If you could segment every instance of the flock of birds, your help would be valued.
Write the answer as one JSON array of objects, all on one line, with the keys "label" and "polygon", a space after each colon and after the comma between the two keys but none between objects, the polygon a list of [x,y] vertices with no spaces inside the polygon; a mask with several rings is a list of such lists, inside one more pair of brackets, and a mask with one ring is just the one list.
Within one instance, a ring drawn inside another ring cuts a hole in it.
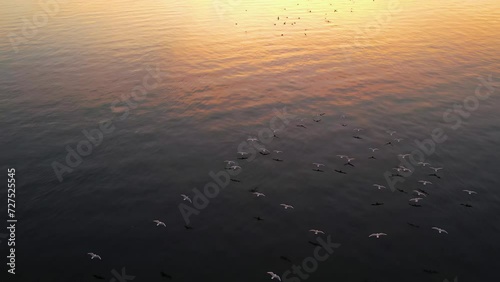
[{"label": "flock of birds", "polygon": [[[300,16],[294,16],[290,15],[286,16],[280,15],[282,16],[276,16],[276,22],[273,23],[274,26],[279,26],[283,27],[288,26],[293,26],[297,25],[301,18]],[[333,20],[332,19],[328,17],[328,13],[324,13],[324,17],[323,21],[329,24],[333,22]],[[339,12],[339,10],[337,9],[332,8],[328,10],[331,14]],[[301,12],[309,13],[313,13],[313,9],[306,8],[306,9]],[[353,13],[353,7],[349,8],[345,7],[349,13]],[[308,30],[309,29],[305,28],[303,34],[304,32],[304,36],[307,36],[307,32]],[[355,3],[355,0],[349,0],[349,2]],[[282,9],[285,11],[289,11],[286,7]],[[235,22],[235,26],[238,26],[238,22]],[[282,33],[279,35],[283,36],[286,34]],[[300,6],[300,3],[297,3],[296,6]],[[329,6],[333,6],[330,2]],[[245,9],[245,13],[249,10]],[[373,0],[374,3],[375,0]],[[247,33],[247,31],[244,32]],[[292,7],[287,7],[290,8]]]},{"label": "flock of birds", "polygon": [[[421,188],[412,190],[415,196],[409,199],[409,205],[416,207],[420,207],[419,203],[429,196],[429,193]],[[262,146],[257,137],[248,137],[247,141],[254,144],[260,154],[265,156],[271,154],[271,151]],[[420,167],[427,167],[434,172],[427,175],[441,179],[441,175],[436,174],[444,168],[440,167],[433,167],[427,162],[417,162]],[[383,146],[393,146],[393,142],[401,143],[404,138],[395,138],[396,131],[386,130],[391,139],[386,142]],[[237,160],[225,160],[225,169],[230,170],[239,170],[243,168],[238,165]],[[353,162],[357,159],[340,153],[337,157],[346,161],[344,166],[357,167]],[[312,162],[312,171],[321,173],[326,171],[327,165],[317,162]],[[392,169],[396,171],[391,177],[403,177],[399,172],[412,172],[410,168],[400,165]],[[375,232],[367,236],[371,238],[379,239],[390,234],[382,232]],[[266,195],[258,190],[258,188],[253,188],[249,191],[257,198],[266,197]],[[283,150],[273,150],[275,155],[272,159],[278,162],[285,161],[277,156],[284,154]],[[241,151],[237,151],[238,160],[244,160],[248,158],[249,152]],[[374,153],[381,149],[374,147],[366,148],[373,154],[366,158],[376,160]],[[440,234],[448,234],[448,231],[440,227],[434,226],[430,228]],[[352,137],[356,139],[364,139],[358,135],[364,129],[360,128],[354,128],[352,132],[356,132]],[[167,227],[166,223],[158,219],[151,221],[158,227]],[[308,127],[302,122],[306,119],[301,117],[295,127],[307,129]],[[308,231],[315,235],[326,234],[323,230],[313,228]],[[434,185],[431,181],[425,179],[416,181],[423,186]],[[281,203],[280,206],[285,210],[293,210],[294,206],[288,203]],[[326,113],[321,113],[314,116],[312,119],[315,123],[321,122],[321,118]],[[192,200],[187,194],[180,194],[182,201],[186,201],[192,204]],[[281,281],[281,277],[272,271],[269,271],[270,278]],[[387,189],[387,187],[376,183],[372,185],[375,189],[380,190]],[[88,254],[91,259],[103,259],[98,255],[90,251]],[[411,154],[397,154],[397,158],[404,159],[411,156]],[[333,169],[333,173],[348,174],[348,172],[340,169]],[[476,191],[465,189],[461,190],[469,195],[477,194]],[[274,130],[274,138],[279,138],[279,130]],[[171,280],[172,276],[162,272],[162,276]],[[395,188],[400,192],[407,194],[409,193],[403,189]],[[409,226],[420,228],[418,225],[408,222]],[[379,206],[385,203],[375,202],[372,206]],[[423,270],[429,273],[438,273],[433,270]],[[185,225],[185,229],[194,229],[191,226]],[[343,114],[340,118],[344,121],[347,117]],[[259,216],[254,218],[259,221],[264,220]],[[339,124],[343,127],[347,127],[347,123],[343,123]],[[241,182],[237,179],[231,178],[230,180],[236,182]],[[462,204],[463,206],[472,207],[470,204]],[[285,256],[280,258],[289,261]],[[313,242],[309,243],[317,245]],[[94,277],[99,278],[99,276]]]},{"label": "flock of birds", "polygon": [[[426,191],[420,188],[412,191],[414,196],[409,199],[409,205],[416,207],[422,207],[418,203],[425,200],[430,194]],[[283,16],[276,16],[276,21],[273,26],[294,26],[301,17]],[[269,150],[260,145],[259,152],[262,156],[273,154],[272,160],[283,163],[284,159],[279,156],[283,154],[283,150]],[[401,143],[405,139],[395,137],[396,131],[388,130],[386,132],[391,139],[386,142],[383,146],[393,146],[398,143]],[[417,162],[420,167],[427,167],[434,172],[428,175],[440,179],[442,177],[437,173],[444,168],[440,167],[433,167],[429,162]],[[346,162],[343,166],[356,167],[355,158],[347,155],[340,154],[336,156]],[[225,160],[225,169],[232,170],[238,170],[242,169],[236,160]],[[391,169],[397,172],[390,177],[403,177],[400,172],[412,172],[410,168],[400,165]],[[312,170],[321,173],[326,171],[327,165],[319,162],[312,162]],[[368,238],[380,239],[390,234],[382,232],[375,232],[367,235]],[[306,129],[310,126],[304,123],[305,118],[297,119],[296,127]],[[257,198],[266,197],[264,193],[260,192],[256,187],[249,191]],[[366,158],[376,160],[375,153],[380,150],[378,147],[368,147],[367,150],[371,151],[372,155]],[[364,138],[358,134],[364,130],[361,128],[353,128],[354,133],[353,138],[360,140]],[[311,118],[313,122],[317,123],[321,122],[325,113],[320,113]],[[267,272],[271,279],[281,281],[281,277],[272,270]],[[165,222],[155,218],[152,222],[158,227],[167,228]],[[239,151],[237,153],[239,160],[243,160],[248,158],[249,152]],[[446,230],[440,227],[434,226],[430,228],[440,234],[450,234]],[[281,203],[280,206],[285,210],[294,210],[294,206],[288,203]],[[326,233],[323,230],[313,228],[307,231],[317,235]],[[428,179],[417,180],[422,186],[433,185]],[[187,194],[180,194],[182,201],[186,201],[192,203],[192,199]],[[255,137],[248,137],[247,141],[255,144],[259,144],[259,139]],[[378,190],[388,189],[383,185],[375,183],[371,186]],[[89,252],[90,259],[97,259],[102,260],[101,256],[92,252]],[[348,174],[348,171],[336,168],[331,171],[340,174]],[[404,159],[411,156],[410,153],[396,155],[399,158]],[[472,190],[462,190],[469,195],[477,194],[477,192]],[[172,279],[171,275],[161,272],[161,276],[165,278]],[[331,20],[326,17],[329,14],[325,13],[324,21],[331,24]],[[279,138],[279,130],[274,130],[274,138]],[[385,204],[380,202],[370,204],[374,206],[380,206]],[[403,189],[395,188],[400,192],[407,194],[409,193]],[[418,228],[421,226],[408,222],[410,226]],[[437,273],[435,270],[424,270],[424,272],[431,273]],[[344,121],[340,124],[343,128],[348,126]],[[95,279],[104,279],[102,276],[94,275]],[[255,219],[259,221],[264,220],[258,215]],[[185,225],[185,229],[194,229],[191,226]],[[331,13],[337,13],[338,9],[332,9]],[[231,178],[230,180],[236,182],[241,182],[237,179]],[[473,207],[468,204],[460,204],[466,207]],[[281,258],[290,262],[288,258],[282,256]],[[307,29],[304,29],[304,35],[307,36]],[[342,114],[341,119],[345,120],[346,116]],[[312,14],[312,10],[308,9],[307,12]],[[353,12],[352,7],[349,12]],[[284,37],[284,32],[280,34]],[[315,244],[313,241],[309,243]]]}]

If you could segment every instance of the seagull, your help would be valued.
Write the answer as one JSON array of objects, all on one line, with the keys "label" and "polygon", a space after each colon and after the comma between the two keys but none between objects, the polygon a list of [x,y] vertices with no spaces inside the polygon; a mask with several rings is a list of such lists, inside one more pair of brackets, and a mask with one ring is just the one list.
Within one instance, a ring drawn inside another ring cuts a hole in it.
[{"label": "seagull", "polygon": [[401,138],[397,138],[393,140],[398,142],[398,143],[402,141],[403,140],[405,140]]},{"label": "seagull", "polygon": [[268,272],[266,273],[271,275],[271,279],[277,278],[277,280],[281,281],[281,279],[278,275],[273,272]]},{"label": "seagull", "polygon": [[346,155],[337,155],[338,157],[342,159],[343,158],[348,158],[348,156]]},{"label": "seagull", "polygon": [[257,141],[258,139],[254,137],[250,137],[252,138],[248,138],[247,141]]},{"label": "seagull", "polygon": [[228,160],[223,161],[228,164],[226,165],[236,164],[236,162],[234,161]]},{"label": "seagull", "polygon": [[417,204],[418,201],[424,199],[422,198],[413,198],[408,201],[411,201],[416,202]]},{"label": "seagull", "polygon": [[241,169],[241,167],[236,165],[234,165],[229,168],[233,170]]},{"label": "seagull", "polygon": [[278,150],[274,150],[275,153],[282,153],[283,151]]},{"label": "seagull", "polygon": [[431,228],[436,230],[441,234],[443,232],[447,234],[449,233],[445,230],[437,227],[433,227]]},{"label": "seagull", "polygon": [[403,166],[399,166],[399,168],[403,171],[407,171],[411,172],[411,170],[410,169]]},{"label": "seagull", "polygon": [[436,172],[441,169],[443,168],[428,167],[432,169]]},{"label": "seagull", "polygon": [[319,233],[324,234],[324,232],[320,230],[312,229],[308,231],[316,233],[314,234],[317,235]]},{"label": "seagull", "polygon": [[261,196],[265,196],[265,194],[258,192],[254,192],[252,193],[258,197]]},{"label": "seagull", "polygon": [[412,155],[410,154],[398,154],[398,157],[400,157],[404,159],[406,157]]},{"label": "seagull", "polygon": [[359,132],[363,130],[364,129],[358,128],[356,128],[352,130]]},{"label": "seagull", "polygon": [[372,185],[376,187],[380,190],[381,189],[385,189],[386,187],[382,185],[376,184],[374,184]]},{"label": "seagull", "polygon": [[262,148],[261,147],[260,152],[262,155],[266,155],[270,153],[269,150],[265,149],[266,148]]},{"label": "seagull", "polygon": [[417,181],[423,184],[424,185],[428,184],[432,184],[432,182],[423,180],[419,180],[421,181]]},{"label": "seagull", "polygon": [[89,253],[87,254],[91,256],[91,259],[97,258],[101,260],[102,260],[100,256],[94,253]]},{"label": "seagull", "polygon": [[165,223],[161,221],[157,220],[152,221],[154,222],[158,225],[156,226],[163,225],[165,227],[166,227]]},{"label": "seagull", "polygon": [[422,192],[417,190],[413,190],[413,192],[415,192],[418,196],[422,196],[426,197],[426,194]]},{"label": "seagull", "polygon": [[282,206],[286,209],[290,208],[294,209],[295,208],[291,205],[285,204],[279,204]]},{"label": "seagull", "polygon": [[424,162],[418,162],[417,164],[424,166],[429,165],[430,165],[430,163]]},{"label": "seagull", "polygon": [[470,190],[463,190],[463,191],[468,193],[469,195],[473,194],[477,194],[477,192]]},{"label": "seagull", "polygon": [[182,196],[184,201],[186,201],[186,200],[190,202],[191,204],[192,202],[192,201],[187,195],[183,194],[180,195]]},{"label": "seagull", "polygon": [[370,235],[369,236],[369,237],[373,237],[380,238],[380,236],[385,236],[388,234],[382,233],[375,233]]},{"label": "seagull", "polygon": [[324,166],[324,164],[318,163],[313,163],[313,165],[316,165],[319,169],[320,166]]},{"label": "seagull", "polygon": [[241,151],[237,152],[237,153],[241,155],[245,155],[249,153],[246,152]]},{"label": "seagull", "polygon": [[375,151],[380,149],[377,148],[367,148],[373,152],[375,152]]},{"label": "seagull", "polygon": [[396,131],[385,131],[392,136],[392,135],[396,133]]}]

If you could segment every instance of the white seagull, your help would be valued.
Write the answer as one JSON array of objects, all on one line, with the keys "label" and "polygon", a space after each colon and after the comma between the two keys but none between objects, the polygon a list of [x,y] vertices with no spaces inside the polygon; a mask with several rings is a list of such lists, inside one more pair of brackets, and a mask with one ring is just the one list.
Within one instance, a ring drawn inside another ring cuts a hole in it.
[{"label": "white seagull", "polygon": [[356,128],[354,129],[353,130],[358,132],[364,130],[360,128]]},{"label": "white seagull", "polygon": [[424,199],[422,198],[413,198],[408,201],[411,201],[416,202],[417,204],[418,201]]},{"label": "white seagull", "polygon": [[324,234],[324,232],[320,230],[314,229],[312,229],[308,231],[316,233],[314,234],[317,235],[319,233]]},{"label": "white seagull", "polygon": [[418,182],[422,183],[423,185],[432,184],[432,182],[424,180],[419,180]]},{"label": "white seagull", "polygon": [[424,166],[429,165],[430,165],[430,163],[424,162],[418,162],[417,164]]},{"label": "white seagull", "polygon": [[233,165],[231,164],[235,165],[237,163],[235,161],[227,160],[223,161],[228,165]]},{"label": "white seagull", "polygon": [[154,222],[158,225],[156,226],[163,225],[165,227],[166,227],[165,223],[161,221],[157,220],[152,221]]},{"label": "white seagull", "polygon": [[102,260],[100,256],[94,253],[89,253],[87,254],[91,256],[91,259],[97,258],[101,260]]},{"label": "white seagull", "polygon": [[469,195],[473,194],[477,194],[477,192],[470,190],[463,190],[463,191],[468,193]]},{"label": "white seagull", "polygon": [[397,138],[393,140],[398,142],[398,143],[402,141],[403,140],[405,139],[402,138]]},{"label": "white seagull", "polygon": [[233,170],[241,169],[241,167],[236,165],[234,165],[229,168]]},{"label": "white seagull", "polygon": [[396,131],[385,131],[392,136],[392,135],[396,133]]},{"label": "white seagull", "polygon": [[412,191],[415,192],[418,196],[422,196],[426,197],[426,194],[421,192],[422,191],[414,190]]},{"label": "white seagull", "polygon": [[265,196],[265,194],[258,192],[256,192],[252,193],[258,197],[261,196]]},{"label": "white seagull", "polygon": [[285,204],[279,204],[282,206],[286,209],[290,208],[294,209],[295,208],[291,205]]},{"label": "white seagull", "polygon": [[434,170],[436,172],[441,169],[443,168],[439,167],[441,168],[429,167],[430,168]]},{"label": "white seagull", "polygon": [[258,139],[254,137],[251,137],[246,140],[248,141],[257,141]]},{"label": "white seagull", "polygon": [[380,190],[381,189],[385,189],[386,187],[382,185],[376,184],[374,184],[372,185],[376,187]]},{"label": "white seagull", "polygon": [[400,157],[404,159],[406,157],[412,155],[410,154],[398,154],[398,157]]},{"label": "white seagull", "polygon": [[271,275],[271,279],[277,278],[277,280],[281,281],[281,279],[278,275],[273,272],[268,272],[266,273]]},{"label": "white seagull", "polygon": [[381,236],[385,236],[388,234],[382,233],[375,233],[368,236],[370,237],[374,237],[379,238]]},{"label": "white seagull", "polygon": [[355,158],[350,158],[348,157],[346,158],[348,163],[349,163],[353,160],[355,160]]},{"label": "white seagull", "polygon": [[318,163],[313,163],[313,165],[316,165],[319,169],[320,166],[324,166],[324,164]]},{"label": "white seagull", "polygon": [[241,151],[237,152],[237,153],[241,155],[245,155],[249,153],[246,152]]},{"label": "white seagull", "polygon": [[373,152],[375,152],[375,151],[380,149],[377,148],[367,148],[369,149]]},{"label": "white seagull", "polygon": [[437,227],[432,227],[432,229],[434,229],[438,231],[440,235],[442,232],[443,232],[447,234],[449,233],[445,230]]},{"label": "white seagull", "polygon": [[187,195],[183,194],[180,195],[182,196],[184,201],[186,201],[186,200],[190,202],[191,204],[192,202],[192,201]]},{"label": "white seagull", "polygon": [[278,150],[274,150],[275,153],[282,153],[283,151]]}]

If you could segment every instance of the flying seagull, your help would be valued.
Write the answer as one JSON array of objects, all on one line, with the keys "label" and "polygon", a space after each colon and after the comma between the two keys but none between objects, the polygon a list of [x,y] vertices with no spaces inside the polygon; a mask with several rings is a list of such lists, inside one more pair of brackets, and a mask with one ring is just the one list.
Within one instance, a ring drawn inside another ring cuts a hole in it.
[{"label": "flying seagull", "polygon": [[370,235],[369,236],[369,237],[373,237],[380,238],[380,236],[385,236],[388,234],[382,233],[375,233]]},{"label": "flying seagull", "polygon": [[324,232],[320,230],[314,229],[312,229],[308,231],[316,233],[314,234],[317,235],[319,233],[324,234]]},{"label": "flying seagull", "polygon": [[254,137],[251,137],[246,140],[248,141],[257,141],[258,139]]},{"label": "flying seagull", "polygon": [[463,191],[468,193],[469,195],[473,194],[477,194],[477,192],[470,190],[463,190]]},{"label": "flying seagull", "polygon": [[387,188],[385,186],[377,184],[373,184],[373,186],[377,187],[379,190],[382,189]]},{"label": "flying seagull", "polygon": [[275,153],[282,153],[283,151],[278,150],[274,150]]},{"label": "flying seagull", "polygon": [[441,169],[443,168],[428,167],[432,169],[436,172]]},{"label": "flying seagull", "polygon": [[413,198],[408,201],[412,201],[416,203],[420,200],[424,199],[422,198]]},{"label": "flying seagull", "polygon": [[235,161],[227,160],[223,161],[228,165],[234,165],[237,163]]},{"label": "flying seagull", "polygon": [[192,201],[187,195],[183,194],[180,195],[182,196],[184,201],[186,201],[186,200],[190,202],[191,204],[192,202]]},{"label": "flying seagull", "polygon": [[254,192],[252,193],[258,197],[261,196],[265,196],[265,194],[258,192]]},{"label": "flying seagull", "polygon": [[433,227],[431,228],[436,230],[441,234],[443,232],[447,234],[449,233],[445,230],[437,227]]},{"label": "flying seagull", "polygon": [[100,260],[102,260],[100,256],[94,253],[89,253],[87,254],[91,256],[91,259],[98,258]]},{"label": "flying seagull", "polygon": [[286,209],[290,208],[293,209],[295,208],[291,205],[285,204],[279,204],[282,206]]},{"label": "flying seagull", "polygon": [[418,196],[422,196],[426,197],[426,194],[422,192],[417,190],[413,190],[413,192],[415,192]]},{"label": "flying seagull", "polygon": [[273,272],[268,272],[266,273],[271,275],[271,279],[277,278],[277,280],[281,281],[281,279],[278,275]]},{"label": "flying seagull", "polygon": [[432,184],[432,182],[423,180],[421,180],[417,181],[423,184],[423,185]]},{"label": "flying seagull", "polygon": [[369,149],[373,152],[375,152],[375,151],[380,149],[377,148],[367,148]]},{"label": "flying seagull", "polygon": [[418,162],[417,164],[424,166],[429,165],[430,165],[430,163],[424,162]]},{"label": "flying seagull", "polygon": [[324,166],[324,164],[318,163],[313,163],[313,165],[316,165],[319,169],[320,166]]},{"label": "flying seagull", "polygon": [[164,225],[162,226],[166,227],[165,223],[161,221],[157,220],[152,221],[154,222],[158,225],[155,226]]}]

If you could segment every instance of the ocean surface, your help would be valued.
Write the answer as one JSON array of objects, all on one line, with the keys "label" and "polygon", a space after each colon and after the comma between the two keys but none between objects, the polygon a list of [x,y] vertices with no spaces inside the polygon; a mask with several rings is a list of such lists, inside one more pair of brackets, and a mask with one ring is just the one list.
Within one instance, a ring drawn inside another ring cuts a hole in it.
[{"label": "ocean surface", "polygon": [[[16,168],[16,275],[7,273],[9,249],[5,236],[0,238],[0,281],[145,281],[271,281],[270,270],[286,281],[416,281],[499,282],[500,234],[500,2],[495,0],[378,0],[304,1],[220,0],[174,1],[167,0],[51,1],[3,1],[0,13],[0,149],[3,184],[7,182],[7,168]],[[313,259],[318,238],[339,244],[324,262]],[[2,226],[7,226],[7,185],[0,191]],[[236,161],[239,167],[227,169],[226,160]],[[302,267],[303,275],[293,274],[293,265]],[[352,166],[336,155],[349,155]],[[373,233],[386,233],[380,239],[368,236]],[[316,235],[309,229],[321,229],[325,234]],[[207,184],[209,197],[200,196]],[[182,199],[181,193],[189,196],[194,203]],[[90,260],[90,251],[102,257]],[[153,220],[163,221],[167,227],[156,225]],[[383,185],[387,188],[378,190],[373,184]],[[435,175],[431,167],[442,167]],[[420,179],[433,182],[424,186]],[[254,191],[266,194],[257,198]],[[446,229],[447,234],[431,227]],[[125,272],[127,279],[117,277]],[[417,203],[408,200],[420,197]]]}]

